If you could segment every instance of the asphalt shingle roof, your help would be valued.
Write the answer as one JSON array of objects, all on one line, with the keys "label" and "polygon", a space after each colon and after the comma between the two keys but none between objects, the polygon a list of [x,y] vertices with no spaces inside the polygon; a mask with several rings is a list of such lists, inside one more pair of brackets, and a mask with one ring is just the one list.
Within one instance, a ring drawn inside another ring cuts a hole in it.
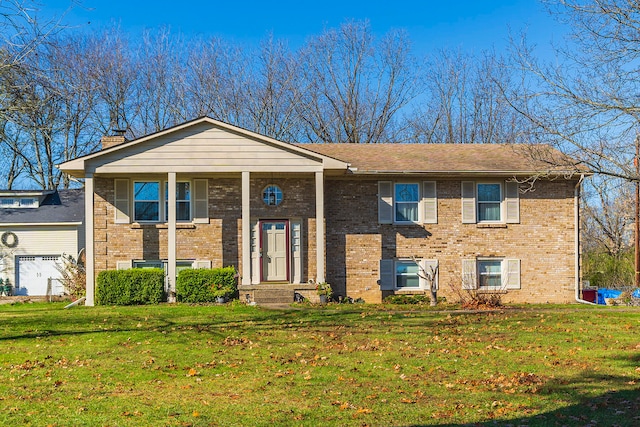
[{"label": "asphalt shingle roof", "polygon": [[71,222],[82,222],[84,219],[84,189],[68,189],[58,191],[48,195],[46,197],[38,208],[0,208],[0,223],[48,223]]},{"label": "asphalt shingle roof", "polygon": [[[580,171],[580,167],[576,166],[575,162],[549,146],[537,145],[475,144],[396,144],[385,143],[381,144],[294,144],[302,148],[349,163],[360,172],[427,172],[456,173],[509,172],[522,173],[539,172]],[[551,163],[561,163],[562,167],[555,166]]]}]

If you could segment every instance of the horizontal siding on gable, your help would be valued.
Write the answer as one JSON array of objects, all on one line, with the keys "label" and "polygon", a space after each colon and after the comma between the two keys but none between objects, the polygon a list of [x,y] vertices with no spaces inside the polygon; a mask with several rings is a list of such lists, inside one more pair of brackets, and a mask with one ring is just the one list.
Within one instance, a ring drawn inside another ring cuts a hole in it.
[{"label": "horizontal siding on gable", "polygon": [[307,172],[322,170],[322,162],[265,142],[258,141],[215,128],[195,132],[186,130],[140,143],[124,150],[115,151],[100,158],[100,162],[95,171],[99,173],[140,172],[156,172],[162,170],[203,172],[204,171],[222,171],[229,172],[245,170],[261,171],[270,169],[274,171],[291,170]]}]

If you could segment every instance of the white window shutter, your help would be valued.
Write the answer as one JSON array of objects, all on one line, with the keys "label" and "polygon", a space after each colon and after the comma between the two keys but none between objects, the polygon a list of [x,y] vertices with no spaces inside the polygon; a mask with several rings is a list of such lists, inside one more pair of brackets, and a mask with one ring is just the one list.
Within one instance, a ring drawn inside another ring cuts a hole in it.
[{"label": "white window shutter", "polygon": [[519,186],[518,182],[512,181],[508,181],[505,186],[506,188],[505,194],[506,194],[505,200],[506,210],[506,223],[520,223],[519,208]]},{"label": "white window shutter", "polygon": [[476,189],[475,182],[471,181],[462,181],[461,185],[462,215],[462,223],[476,223]]},{"label": "white window shutter", "polygon": [[[438,267],[438,260],[432,259],[424,259],[420,261],[420,265],[421,273],[428,275],[433,275],[434,284],[435,289],[438,290],[438,274],[439,276]],[[430,290],[430,285],[429,281],[422,277],[420,277],[420,288],[426,290]]]},{"label": "white window shutter", "polygon": [[193,182],[194,189],[193,200],[194,205],[193,208],[193,223],[209,223],[208,202],[208,179],[194,179]]},{"label": "white window shutter", "polygon": [[117,261],[116,264],[116,270],[127,270],[132,268],[132,261],[130,260],[126,260],[128,261]]},{"label": "white window shutter", "polygon": [[477,268],[475,259],[462,259],[462,289],[470,290],[471,289],[477,289],[478,285],[477,276]]},{"label": "white window shutter", "polygon": [[424,181],[423,184],[423,195],[422,199],[423,205],[423,223],[435,224],[438,222],[437,201],[437,196],[436,181]]},{"label": "white window shutter", "polygon": [[130,223],[130,199],[129,190],[130,188],[128,179],[114,179],[114,191],[115,223]]},{"label": "white window shutter", "polygon": [[394,284],[395,280],[394,264],[394,260],[390,259],[381,259],[380,262],[380,278],[379,280],[380,290],[394,290],[395,286]]},{"label": "white window shutter", "polygon": [[504,259],[503,274],[506,274],[506,289],[521,289],[520,276],[520,259]]},{"label": "white window shutter", "polygon": [[393,209],[393,183],[390,181],[378,181],[378,216],[380,224],[389,224],[393,223],[394,214]]},{"label": "white window shutter", "polygon": [[210,269],[212,264],[210,260],[195,260],[192,264],[192,268],[195,269]]}]

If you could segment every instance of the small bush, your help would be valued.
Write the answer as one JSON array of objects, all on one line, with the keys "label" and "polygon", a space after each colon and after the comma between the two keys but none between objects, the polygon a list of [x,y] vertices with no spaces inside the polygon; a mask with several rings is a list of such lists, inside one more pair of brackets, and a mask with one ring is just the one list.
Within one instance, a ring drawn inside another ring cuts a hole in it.
[{"label": "small bush", "polygon": [[98,275],[96,283],[96,304],[101,305],[126,305],[157,304],[164,300],[164,270],[158,268],[148,269],[111,270],[103,271]]},{"label": "small bush", "polygon": [[457,300],[456,302],[464,309],[491,309],[500,307],[503,305],[502,300],[502,296],[507,293],[506,290],[489,291],[480,289],[462,289],[459,285],[449,284],[450,289]]},{"label": "small bush", "polygon": [[63,254],[61,258],[61,262],[56,262],[56,268],[60,273],[60,281],[63,285],[67,294],[74,299],[80,298],[86,295],[86,277],[85,266],[81,261],[76,259],[71,255]]},{"label": "small bush", "polygon": [[426,295],[418,294],[420,295],[414,295],[398,294],[396,295],[391,295],[387,296],[384,300],[385,303],[394,304],[400,304],[404,305],[409,304],[430,304],[430,297]]},{"label": "small bush", "polygon": [[237,285],[236,271],[234,267],[223,267],[225,268],[205,269],[187,269],[180,271],[176,283],[176,297],[179,302],[194,303],[200,303],[215,302],[217,297],[237,298],[238,294]]}]

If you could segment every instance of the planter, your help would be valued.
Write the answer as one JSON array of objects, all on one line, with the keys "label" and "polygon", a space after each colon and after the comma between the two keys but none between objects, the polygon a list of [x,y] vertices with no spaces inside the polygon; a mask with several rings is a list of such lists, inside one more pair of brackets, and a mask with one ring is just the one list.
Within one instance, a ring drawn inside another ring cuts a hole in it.
[{"label": "planter", "polygon": [[326,304],[328,302],[328,298],[327,295],[319,295],[321,305],[322,304]]}]

